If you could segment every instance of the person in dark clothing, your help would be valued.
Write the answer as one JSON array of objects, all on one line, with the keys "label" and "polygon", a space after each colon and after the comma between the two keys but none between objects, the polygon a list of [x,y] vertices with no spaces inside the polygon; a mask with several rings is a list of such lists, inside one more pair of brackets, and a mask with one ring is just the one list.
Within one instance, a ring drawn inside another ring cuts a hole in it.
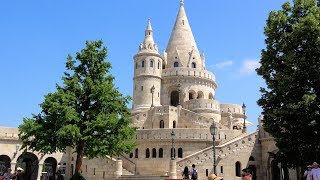
[{"label": "person in dark clothing", "polygon": [[182,175],[183,179],[189,179],[189,170],[187,166],[185,166],[184,171],[183,170]]}]

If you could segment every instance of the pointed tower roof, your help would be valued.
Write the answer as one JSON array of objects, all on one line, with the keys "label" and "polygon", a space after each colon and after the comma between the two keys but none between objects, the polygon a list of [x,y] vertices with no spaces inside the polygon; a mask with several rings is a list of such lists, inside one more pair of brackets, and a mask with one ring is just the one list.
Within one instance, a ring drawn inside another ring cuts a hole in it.
[{"label": "pointed tower roof", "polygon": [[178,59],[175,57],[173,58],[172,55],[174,52],[178,50],[182,57],[179,57],[179,59],[182,59],[182,66],[188,66],[190,59],[189,55],[192,51],[193,56],[197,56],[197,58],[200,58],[200,55],[190,26],[189,23],[184,7],[184,1],[180,0],[180,8],[176,18],[175,24],[172,31],[171,36],[166,49],[166,53],[168,54],[168,61],[170,61],[173,59]]},{"label": "pointed tower roof", "polygon": [[143,43],[140,44],[139,49],[139,53],[146,53],[146,52],[150,53],[154,53],[159,54],[158,52],[158,48],[157,43],[156,45],[153,39],[153,32],[151,24],[151,20],[149,19],[148,18],[148,22],[145,32],[145,38],[143,42]]}]

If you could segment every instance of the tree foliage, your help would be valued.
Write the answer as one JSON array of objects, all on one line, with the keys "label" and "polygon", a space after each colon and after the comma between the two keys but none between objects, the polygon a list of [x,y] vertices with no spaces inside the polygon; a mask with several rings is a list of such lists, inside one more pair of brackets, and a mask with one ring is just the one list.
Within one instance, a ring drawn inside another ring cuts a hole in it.
[{"label": "tree foliage", "polygon": [[263,108],[264,122],[264,128],[268,132],[275,138],[276,144],[279,149],[275,156],[279,161],[284,162],[290,167],[297,167],[320,159],[320,73],[320,9],[317,5],[317,0],[294,0],[292,5],[288,2],[282,5],[282,9],[276,12],[272,11],[269,15],[265,29],[266,41],[266,48],[262,50],[261,61],[261,67],[257,68],[257,73],[262,76],[266,83],[267,87],[260,90],[262,95],[257,103]]},{"label": "tree foliage", "polygon": [[77,53],[75,57],[68,55],[66,65],[66,71],[62,77],[63,85],[56,85],[56,91],[45,95],[45,100],[40,105],[42,112],[30,118],[24,118],[23,124],[19,126],[20,133],[19,136],[23,143],[23,148],[27,147],[32,150],[47,153],[53,153],[59,151],[65,152],[67,147],[74,148],[77,154],[76,167],[75,171],[78,175],[81,167],[83,155],[90,158],[117,155],[124,153],[129,153],[135,144],[131,141],[135,132],[135,128],[128,126],[131,121],[130,116],[130,112],[126,105],[131,97],[124,97],[115,86],[113,82],[114,78],[110,73],[111,66],[110,62],[105,61],[107,54],[107,48],[102,46],[102,40],[98,41],[86,42],[86,48]]}]

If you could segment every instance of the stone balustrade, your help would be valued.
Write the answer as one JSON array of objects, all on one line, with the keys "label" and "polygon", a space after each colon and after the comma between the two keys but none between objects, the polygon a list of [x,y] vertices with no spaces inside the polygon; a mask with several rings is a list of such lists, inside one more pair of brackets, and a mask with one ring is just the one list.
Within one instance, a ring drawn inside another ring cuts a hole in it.
[{"label": "stone balustrade", "polygon": [[211,109],[209,110],[220,112],[220,107],[219,102],[213,99],[191,99],[193,100],[189,100],[183,103],[183,108],[193,111],[194,111],[198,109]]},{"label": "stone balustrade", "polygon": [[226,112],[230,111],[231,113],[242,114],[243,114],[243,112],[242,105],[238,104],[220,104],[220,108],[221,112]]},{"label": "stone balustrade", "polygon": [[174,68],[164,69],[162,71],[162,77],[173,76],[188,76],[197,77],[210,80],[215,82],[215,75],[211,72],[206,70],[202,70],[198,69],[190,68],[176,67],[178,68]]}]

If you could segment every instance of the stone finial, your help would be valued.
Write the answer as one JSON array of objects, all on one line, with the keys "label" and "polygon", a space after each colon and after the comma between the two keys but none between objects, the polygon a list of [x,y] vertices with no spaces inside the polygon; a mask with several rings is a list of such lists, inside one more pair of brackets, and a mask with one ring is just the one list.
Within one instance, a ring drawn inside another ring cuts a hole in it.
[{"label": "stone finial", "polygon": [[180,0],[180,4],[181,6],[184,5],[184,0]]}]

